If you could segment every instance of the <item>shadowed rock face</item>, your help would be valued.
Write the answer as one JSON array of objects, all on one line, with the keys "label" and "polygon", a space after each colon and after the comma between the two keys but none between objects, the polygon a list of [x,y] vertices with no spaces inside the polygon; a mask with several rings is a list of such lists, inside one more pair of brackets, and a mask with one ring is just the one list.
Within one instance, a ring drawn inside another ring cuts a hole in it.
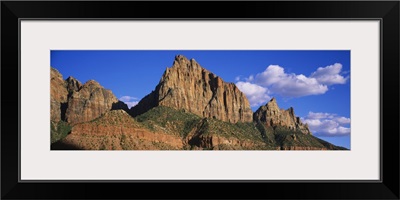
[{"label": "shadowed rock face", "polygon": [[81,82],[74,78],[70,76],[65,80],[66,84],[66,87],[69,93],[69,95],[73,92],[75,92],[81,89],[82,87],[82,86]]},{"label": "shadowed rock face", "polygon": [[61,120],[65,120],[65,116],[66,110],[68,106],[68,100],[71,95],[79,90],[83,86],[80,82],[72,77],[68,77],[65,81],[62,75],[57,69],[51,68],[50,73],[50,85],[51,113],[51,121],[56,122]]},{"label": "shadowed rock face", "polygon": [[155,90],[140,101],[137,106],[131,108],[131,113],[135,116],[143,113],[156,106],[165,106],[177,109],[182,109],[200,116],[205,117],[215,118],[220,120],[234,123],[239,122],[252,122],[252,112],[247,97],[232,83],[226,83],[219,77],[202,67],[193,59],[189,60],[185,56],[177,55],[171,68],[167,68]]},{"label": "shadowed rock face", "polygon": [[303,124],[300,119],[300,118],[295,116],[294,111],[292,107],[286,110],[280,109],[278,106],[275,98],[272,98],[266,105],[262,106],[255,112],[253,117],[255,121],[259,121],[263,123],[268,127],[285,127],[291,130],[295,131],[299,131],[305,134],[311,134],[307,124]]},{"label": "shadowed rock face", "polygon": [[72,125],[92,120],[113,109],[119,109],[128,110],[127,105],[117,99],[110,90],[103,88],[100,84],[93,80],[91,80],[82,85],[79,81],[72,77],[68,77],[65,81],[61,74],[55,69],[51,67],[51,121],[57,122],[63,120]]}]

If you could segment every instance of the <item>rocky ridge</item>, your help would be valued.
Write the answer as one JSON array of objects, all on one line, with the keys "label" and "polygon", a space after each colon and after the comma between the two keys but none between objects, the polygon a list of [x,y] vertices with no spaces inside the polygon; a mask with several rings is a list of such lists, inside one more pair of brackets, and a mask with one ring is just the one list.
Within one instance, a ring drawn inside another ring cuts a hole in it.
[{"label": "rocky ridge", "polygon": [[140,150],[138,149],[146,150],[169,149],[171,150],[184,148],[181,138],[160,132],[155,133],[144,128],[138,123],[127,113],[123,110],[113,110],[105,113],[95,120],[78,124],[73,127],[70,134],[63,140],[63,143],[69,145],[73,146],[77,149],[96,150],[124,150],[133,149]]},{"label": "rocky ridge", "polygon": [[112,150],[189,150],[305,150],[345,150],[336,146],[312,136],[307,124],[303,124],[300,118],[296,116],[292,107],[286,110],[280,109],[274,97],[266,104],[253,113],[246,97],[233,83],[226,83],[219,77],[202,67],[194,59],[188,60],[185,56],[177,55],[172,66],[166,69],[154,91],[145,97],[134,107],[129,110],[126,104],[118,100],[111,91],[104,88],[98,82],[91,80],[83,84],[71,76],[64,80],[61,74],[55,69],[51,67],[51,119],[53,130],[59,130],[58,138],[52,149],[71,149]]}]

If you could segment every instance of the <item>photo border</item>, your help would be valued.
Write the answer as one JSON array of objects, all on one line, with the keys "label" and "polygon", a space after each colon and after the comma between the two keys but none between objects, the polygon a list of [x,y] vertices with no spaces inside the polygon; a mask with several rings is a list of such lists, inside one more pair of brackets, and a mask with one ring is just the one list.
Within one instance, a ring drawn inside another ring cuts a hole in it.
[{"label": "photo border", "polygon": [[[2,113],[1,156],[1,198],[7,198],[112,198],[131,197],[140,198],[166,198],[165,193],[146,194],[142,191],[133,195],[126,191],[120,194],[116,194],[119,189],[110,183],[123,182],[125,186],[148,187],[148,182],[154,183],[151,187],[167,188],[165,183],[174,183],[186,188],[192,187],[196,184],[210,183],[229,184],[233,191],[238,191],[241,187],[249,189],[257,183],[269,188],[270,194],[266,196],[259,192],[234,194],[219,193],[219,198],[249,198],[249,196],[275,198],[383,198],[399,198],[399,134],[399,99],[399,38],[399,2],[272,2],[229,2],[235,9],[226,13],[216,16],[216,9],[224,8],[225,3],[219,2],[168,2],[169,6],[175,3],[176,9],[188,6],[205,5],[214,6],[210,13],[193,16],[189,13],[180,14],[179,18],[170,16],[169,12],[153,14],[147,12],[156,2],[19,2],[3,1],[1,5],[2,13],[2,53],[1,66],[2,82],[15,82],[9,74],[18,74],[18,91],[14,88],[3,85],[2,90],[10,99],[3,99]],[[381,138],[381,181],[358,181],[354,182],[344,181],[281,181],[136,181],[108,181],[100,186],[111,191],[99,191],[96,183],[105,181],[60,181],[56,184],[42,183],[36,181],[21,183],[18,169],[20,144],[15,132],[14,120],[18,117],[18,129],[20,133],[20,66],[20,52],[19,29],[21,19],[30,19],[101,20],[107,19],[112,20],[131,19],[140,20],[151,20],[162,19],[157,15],[166,16],[165,20],[298,20],[319,20],[356,20],[377,19],[381,20],[381,37],[380,98],[381,116],[380,120]],[[254,8],[255,12],[248,11],[239,16],[233,12],[244,8]],[[281,194],[277,188],[283,187],[283,183],[285,188],[297,192]],[[272,6],[276,11],[271,14],[261,8]],[[291,14],[287,12],[278,13],[286,9],[289,4],[294,7]],[[339,13],[325,12],[335,8],[345,10]],[[170,193],[168,198],[186,197]],[[195,198],[207,198],[208,194],[200,194]],[[312,9],[314,5],[322,10],[317,11]],[[165,6],[163,2],[157,2],[158,6]],[[130,13],[128,8],[134,8],[135,12]],[[87,12],[81,12],[80,8],[84,8]],[[65,194],[65,189],[73,192]],[[217,191],[218,187],[209,191]],[[383,137],[385,130],[388,134]],[[14,110],[18,106],[18,113]],[[189,182],[194,184],[181,184]],[[17,95],[19,100],[14,100]],[[204,18],[206,14],[209,18]]]}]

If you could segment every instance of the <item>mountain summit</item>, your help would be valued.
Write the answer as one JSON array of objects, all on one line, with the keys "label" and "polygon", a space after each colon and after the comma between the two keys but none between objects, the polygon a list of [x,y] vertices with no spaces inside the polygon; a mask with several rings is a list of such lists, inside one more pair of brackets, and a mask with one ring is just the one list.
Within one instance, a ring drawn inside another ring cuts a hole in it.
[{"label": "mountain summit", "polygon": [[202,67],[193,59],[188,60],[185,56],[177,55],[173,63],[172,67],[166,69],[159,83],[153,91],[139,102],[135,107],[131,108],[131,112],[133,116],[137,116],[146,112],[150,109],[157,106],[164,106],[182,110],[193,113],[199,116],[213,118],[232,123],[241,122],[251,122],[253,114],[248,100],[244,94],[238,89],[234,83],[226,83],[221,78]]},{"label": "mountain summit", "polygon": [[272,98],[266,105],[262,106],[255,112],[253,117],[255,121],[260,121],[268,127],[284,127],[290,130],[294,131],[298,131],[304,134],[311,134],[308,125],[301,122],[300,118],[295,116],[293,106],[286,110],[280,109],[277,103],[275,98]]}]

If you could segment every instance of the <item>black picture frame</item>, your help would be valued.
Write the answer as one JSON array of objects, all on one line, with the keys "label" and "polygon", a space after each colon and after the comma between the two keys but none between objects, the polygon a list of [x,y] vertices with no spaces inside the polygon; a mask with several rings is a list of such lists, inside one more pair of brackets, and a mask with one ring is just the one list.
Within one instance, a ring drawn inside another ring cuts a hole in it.
[{"label": "black picture frame", "polygon": [[[120,199],[124,198],[145,199],[174,199],[191,198],[202,199],[206,198],[243,199],[255,198],[268,199],[399,199],[399,65],[399,13],[400,3],[396,1],[354,1],[350,2],[342,1],[284,1],[280,2],[268,1],[241,2],[237,1],[170,2],[104,1],[62,1],[58,2],[46,1],[1,1],[1,147],[1,199]],[[108,182],[63,181],[50,183],[28,182],[19,182],[19,142],[18,133],[21,128],[19,124],[21,110],[20,105],[19,52],[19,23],[21,18],[28,19],[158,19],[164,18],[175,19],[203,19],[207,20],[220,19],[332,19],[340,20],[357,19],[381,19],[381,147],[381,168],[382,180],[377,182],[360,181],[354,182],[306,182],[298,181],[294,182],[280,181],[269,182],[259,181],[184,181]],[[155,191],[149,194],[147,190]]]}]

